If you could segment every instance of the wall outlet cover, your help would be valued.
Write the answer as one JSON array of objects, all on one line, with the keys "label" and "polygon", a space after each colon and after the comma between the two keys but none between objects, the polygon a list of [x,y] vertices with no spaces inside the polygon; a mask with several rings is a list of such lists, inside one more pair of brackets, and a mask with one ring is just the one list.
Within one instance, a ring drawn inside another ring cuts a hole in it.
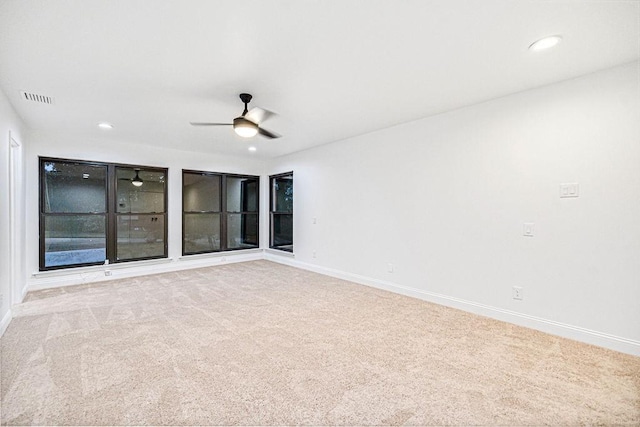
[{"label": "wall outlet cover", "polygon": [[522,287],[514,286],[512,289],[512,295],[513,299],[518,300],[523,300],[523,291]]},{"label": "wall outlet cover", "polygon": [[574,198],[579,197],[579,184],[577,183],[563,183],[565,184],[560,184],[560,198]]}]

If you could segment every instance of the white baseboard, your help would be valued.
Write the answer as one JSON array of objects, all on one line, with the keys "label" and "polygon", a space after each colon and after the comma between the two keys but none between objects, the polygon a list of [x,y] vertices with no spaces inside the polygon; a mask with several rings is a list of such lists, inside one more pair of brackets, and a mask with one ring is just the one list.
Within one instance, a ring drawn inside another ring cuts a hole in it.
[{"label": "white baseboard", "polygon": [[400,285],[359,275],[298,261],[291,258],[265,253],[264,259],[368,286],[420,299],[441,305],[454,308],[547,333],[633,355],[640,356],[640,341],[624,338],[563,323],[482,304],[449,296]]},{"label": "white baseboard", "polygon": [[[262,251],[258,249],[239,252],[188,256],[172,259],[165,259],[127,263],[95,266],[35,273],[29,278],[26,289],[32,291],[74,285],[106,281],[175,271],[263,259]],[[107,277],[106,272],[111,272]]]},{"label": "white baseboard", "polygon": [[[259,249],[238,253],[223,253],[158,260],[151,262],[130,263],[37,273],[29,279],[25,292],[30,291],[65,286],[118,279],[204,267],[264,259],[372,287],[385,290],[473,313],[563,337],[633,355],[640,356],[640,341],[620,337],[609,334],[517,312],[401,285],[338,270],[298,261],[288,253],[281,254]],[[0,322],[0,331],[4,331],[11,319],[10,313]],[[104,276],[107,270],[111,272],[111,276]]]},{"label": "white baseboard", "polygon": [[12,313],[10,308],[0,322],[0,337],[2,337],[2,336],[6,330],[12,319]]},{"label": "white baseboard", "polygon": [[26,283],[25,283],[22,290],[20,294],[19,302],[17,303],[22,303],[24,300],[28,291],[28,287]]}]

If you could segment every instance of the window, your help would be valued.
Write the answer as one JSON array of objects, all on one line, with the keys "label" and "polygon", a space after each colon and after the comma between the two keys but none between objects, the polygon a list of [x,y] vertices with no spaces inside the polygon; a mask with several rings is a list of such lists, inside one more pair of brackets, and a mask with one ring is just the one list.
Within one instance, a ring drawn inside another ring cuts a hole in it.
[{"label": "window", "polygon": [[111,263],[136,260],[167,257],[166,198],[166,181],[167,169],[121,165],[83,161],[40,158],[40,270],[46,270],[78,266],[102,264],[107,260]]},{"label": "window", "polygon": [[270,176],[270,248],[293,252],[293,171],[287,173]]},{"label": "window", "polygon": [[183,170],[183,255],[242,249],[257,248],[259,244],[258,224],[259,220],[259,177]]},{"label": "window", "polygon": [[103,263],[106,258],[107,232],[107,165],[81,162],[59,161],[40,159],[40,189],[41,195],[40,244],[41,248],[40,269],[44,269],[67,266]]},{"label": "window", "polygon": [[117,236],[115,248],[115,254],[118,261],[167,257],[166,240],[166,211],[165,207],[166,193],[166,187],[165,182],[166,170],[156,170],[144,168],[115,166],[117,205],[115,211],[116,232]]}]

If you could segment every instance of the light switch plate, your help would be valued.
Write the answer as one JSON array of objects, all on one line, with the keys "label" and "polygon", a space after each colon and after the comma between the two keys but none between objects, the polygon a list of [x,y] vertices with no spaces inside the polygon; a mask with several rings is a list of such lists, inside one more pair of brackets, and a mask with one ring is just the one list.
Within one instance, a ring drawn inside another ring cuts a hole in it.
[{"label": "light switch plate", "polygon": [[563,198],[572,198],[579,197],[579,184],[577,183],[563,183],[565,184],[560,184],[560,197]]},{"label": "light switch plate", "polygon": [[523,236],[529,237],[533,237],[534,235],[534,223],[524,223],[523,228]]}]

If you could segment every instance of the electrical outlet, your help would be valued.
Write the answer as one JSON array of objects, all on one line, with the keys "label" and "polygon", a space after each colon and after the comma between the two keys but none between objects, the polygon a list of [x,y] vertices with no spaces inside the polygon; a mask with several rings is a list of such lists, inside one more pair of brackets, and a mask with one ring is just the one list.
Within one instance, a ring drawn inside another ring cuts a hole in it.
[{"label": "electrical outlet", "polygon": [[512,291],[512,295],[513,299],[518,300],[523,300],[523,291],[522,287],[514,286],[513,285]]},{"label": "electrical outlet", "polygon": [[394,271],[394,264],[390,263],[388,263],[388,271],[389,273],[393,273]]},{"label": "electrical outlet", "polygon": [[0,294],[0,307],[4,306],[3,305],[3,294]]},{"label": "electrical outlet", "polygon": [[579,197],[579,184],[577,183],[566,183],[564,184],[560,184],[560,198],[570,198]]},{"label": "electrical outlet", "polygon": [[312,258],[316,258],[316,251],[313,251],[312,254]]}]

